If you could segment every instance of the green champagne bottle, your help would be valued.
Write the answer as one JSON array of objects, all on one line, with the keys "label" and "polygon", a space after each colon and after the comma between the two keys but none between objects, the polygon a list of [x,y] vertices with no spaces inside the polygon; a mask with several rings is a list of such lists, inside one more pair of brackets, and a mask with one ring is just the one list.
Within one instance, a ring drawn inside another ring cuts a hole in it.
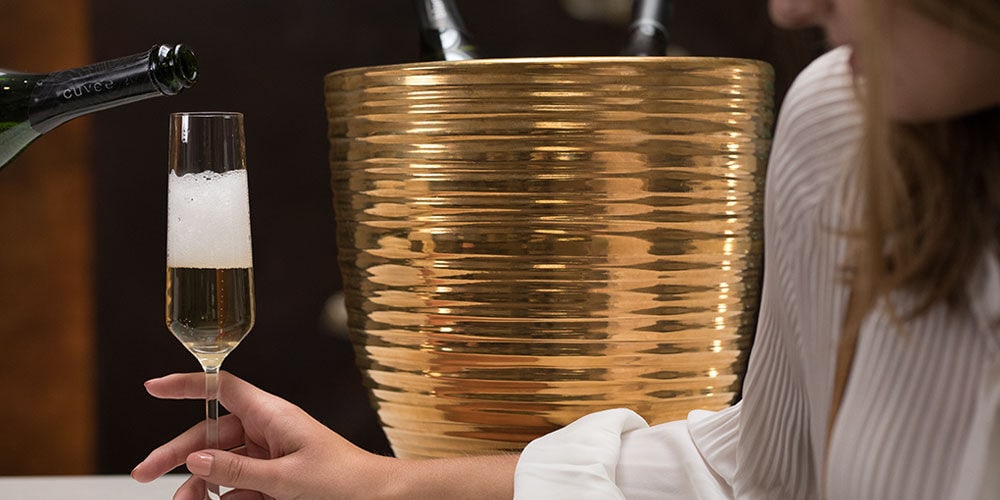
[{"label": "green champagne bottle", "polygon": [[666,56],[669,39],[667,27],[673,11],[673,2],[669,0],[633,0],[632,21],[628,29],[628,38],[622,54],[629,56]]},{"label": "green champagne bottle", "polygon": [[481,58],[471,36],[465,26],[453,0],[414,0],[417,9],[420,26],[420,58],[425,61],[442,60],[464,60]]},{"label": "green champagne bottle", "polygon": [[22,73],[0,69],[0,168],[7,164],[36,139],[45,133],[74,118],[102,110],[163,95],[174,95],[195,83],[197,76],[197,62],[192,50],[184,45],[156,45],[147,52],[77,68],[49,73]]}]

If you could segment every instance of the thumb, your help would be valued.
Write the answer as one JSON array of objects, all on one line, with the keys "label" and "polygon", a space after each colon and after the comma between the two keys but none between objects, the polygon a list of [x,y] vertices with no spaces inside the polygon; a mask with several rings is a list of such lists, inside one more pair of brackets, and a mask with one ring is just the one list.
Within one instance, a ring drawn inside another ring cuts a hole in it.
[{"label": "thumb", "polygon": [[233,453],[219,450],[203,450],[189,454],[185,463],[191,473],[209,482],[232,488],[250,490],[266,493],[275,490],[281,476],[276,470],[276,464],[268,460],[256,459]]}]

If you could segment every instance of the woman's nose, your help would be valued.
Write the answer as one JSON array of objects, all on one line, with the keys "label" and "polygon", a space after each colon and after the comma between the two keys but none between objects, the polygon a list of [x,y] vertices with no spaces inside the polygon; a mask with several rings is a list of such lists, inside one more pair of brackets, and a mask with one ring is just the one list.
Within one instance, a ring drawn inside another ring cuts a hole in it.
[{"label": "woman's nose", "polygon": [[769,0],[770,17],[778,27],[789,29],[802,28],[821,25],[824,19],[832,9],[832,0]]}]

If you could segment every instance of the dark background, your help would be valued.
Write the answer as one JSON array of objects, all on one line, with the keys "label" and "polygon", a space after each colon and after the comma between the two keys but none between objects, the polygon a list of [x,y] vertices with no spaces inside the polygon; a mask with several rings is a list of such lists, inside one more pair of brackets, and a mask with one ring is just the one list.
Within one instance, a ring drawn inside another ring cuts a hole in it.
[{"label": "dark background", "polygon": [[[168,113],[175,111],[220,110],[245,113],[258,313],[256,326],[223,367],[293,402],[362,447],[382,453],[390,452],[367,400],[349,343],[331,334],[322,321],[324,302],[340,287],[328,169],[323,76],[330,71],[351,67],[417,61],[418,39],[415,14],[409,0],[325,1],[187,0],[153,3],[124,0],[91,0],[94,60],[104,60],[145,50],[156,43],[185,43],[196,49],[201,69],[199,84],[176,97],[153,100],[96,114],[93,120],[97,386],[97,473],[126,473],[155,446],[203,418],[203,405],[194,401],[157,401],[144,393],[142,381],[174,371],[198,371],[198,364],[164,327],[166,165]],[[482,51],[491,57],[616,55],[624,41],[624,26],[619,23],[573,19],[557,0],[457,1]],[[775,66],[778,100],[797,71],[824,49],[815,32],[789,33],[770,27],[764,0],[701,0],[677,2],[672,40],[693,55],[743,57],[767,60]]]}]

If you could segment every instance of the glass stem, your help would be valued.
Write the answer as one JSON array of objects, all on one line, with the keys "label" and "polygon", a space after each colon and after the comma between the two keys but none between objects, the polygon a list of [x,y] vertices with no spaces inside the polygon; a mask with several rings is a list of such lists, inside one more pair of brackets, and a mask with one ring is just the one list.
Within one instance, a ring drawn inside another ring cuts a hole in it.
[{"label": "glass stem", "polygon": [[[206,449],[219,449],[219,428],[218,424],[219,410],[218,404],[219,382],[219,370],[217,366],[215,367],[205,367],[206,381]],[[206,482],[206,498],[212,500],[216,500],[220,498],[220,492],[219,485],[210,482]]]}]

